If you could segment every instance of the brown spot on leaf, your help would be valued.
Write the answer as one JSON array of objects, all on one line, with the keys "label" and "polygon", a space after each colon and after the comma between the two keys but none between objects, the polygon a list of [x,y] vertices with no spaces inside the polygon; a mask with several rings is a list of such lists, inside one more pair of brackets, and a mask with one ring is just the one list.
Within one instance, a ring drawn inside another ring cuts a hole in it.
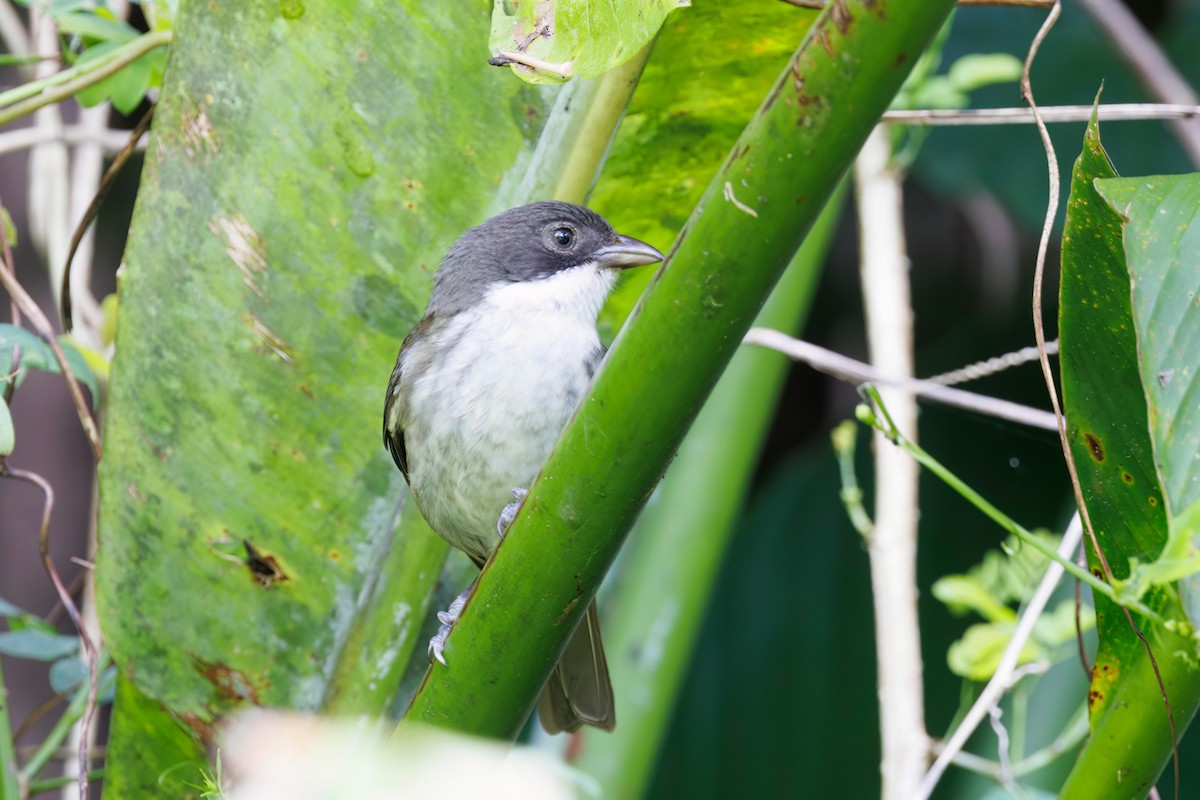
[{"label": "brown spot on leaf", "polygon": [[1134,478],[1128,471],[1124,471],[1121,473],[1121,477],[1124,483],[1131,486],[1134,482]]},{"label": "brown spot on leaf", "polygon": [[853,19],[844,0],[835,0],[829,12],[832,20],[834,24],[843,35],[847,34],[853,23]]},{"label": "brown spot on leaf", "polygon": [[193,663],[196,670],[213,685],[221,696],[227,699],[237,701],[248,701],[255,704],[259,702],[259,691],[246,677],[243,673],[224,664],[208,662],[198,658],[193,657]]},{"label": "brown spot on leaf", "polygon": [[1099,463],[1103,463],[1105,459],[1105,453],[1103,445],[1100,439],[1091,433],[1085,433],[1085,440],[1093,459]]},{"label": "brown spot on leaf", "polygon": [[274,556],[258,550],[245,538],[242,543],[246,553],[245,562],[250,571],[253,580],[264,589],[268,589],[277,583],[287,581],[288,577],[281,568]]},{"label": "brown spot on leaf", "polygon": [[1157,507],[1158,503],[1158,499],[1154,496],[1150,496],[1148,499],[1150,506]]},{"label": "brown spot on leaf", "polygon": [[192,731],[199,740],[207,746],[216,741],[217,737],[217,732],[213,725],[193,713],[183,713],[177,715],[177,718],[188,728]]}]

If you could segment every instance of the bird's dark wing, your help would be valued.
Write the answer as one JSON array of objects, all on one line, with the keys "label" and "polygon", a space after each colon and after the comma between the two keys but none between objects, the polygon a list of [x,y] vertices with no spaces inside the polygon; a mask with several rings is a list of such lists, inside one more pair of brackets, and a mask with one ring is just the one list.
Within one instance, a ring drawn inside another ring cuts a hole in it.
[{"label": "bird's dark wing", "polygon": [[402,423],[405,413],[407,399],[403,377],[403,365],[408,349],[423,335],[429,334],[434,327],[434,314],[427,314],[407,335],[401,347],[388,385],[383,418],[383,439],[393,458],[406,480],[409,478],[406,447]]},{"label": "bird's dark wing", "polygon": [[400,420],[404,401],[401,385],[403,347],[395,364],[388,386],[383,417],[383,441],[406,480],[408,479],[407,456],[403,431]]}]

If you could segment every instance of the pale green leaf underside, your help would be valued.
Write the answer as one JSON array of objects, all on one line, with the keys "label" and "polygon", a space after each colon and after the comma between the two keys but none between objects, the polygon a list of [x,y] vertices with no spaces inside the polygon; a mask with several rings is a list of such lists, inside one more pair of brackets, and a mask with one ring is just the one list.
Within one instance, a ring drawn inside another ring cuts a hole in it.
[{"label": "pale green leaf underside", "polygon": [[1124,248],[1132,285],[1132,308],[1138,343],[1139,368],[1146,399],[1156,465],[1170,518],[1200,500],[1200,174],[1098,180],[1096,186],[1102,196],[1124,219]]},{"label": "pale green leaf underside", "polygon": [[550,68],[538,68],[516,63],[512,70],[524,80],[533,83],[556,83],[572,77],[595,77],[627,61],[654,37],[668,14],[674,9],[691,5],[689,0],[549,0],[517,3],[512,0],[495,0],[489,48],[493,55],[514,51],[554,66]]}]

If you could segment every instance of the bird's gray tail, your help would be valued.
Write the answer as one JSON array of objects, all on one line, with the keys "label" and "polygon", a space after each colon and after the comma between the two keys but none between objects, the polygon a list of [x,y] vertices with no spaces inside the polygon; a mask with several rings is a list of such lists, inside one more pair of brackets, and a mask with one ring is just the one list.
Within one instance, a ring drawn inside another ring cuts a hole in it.
[{"label": "bird's gray tail", "polygon": [[573,732],[585,724],[611,731],[615,726],[615,713],[613,692],[600,634],[597,606],[593,599],[583,620],[573,635],[541,693],[539,700],[539,716],[543,727],[548,733]]}]

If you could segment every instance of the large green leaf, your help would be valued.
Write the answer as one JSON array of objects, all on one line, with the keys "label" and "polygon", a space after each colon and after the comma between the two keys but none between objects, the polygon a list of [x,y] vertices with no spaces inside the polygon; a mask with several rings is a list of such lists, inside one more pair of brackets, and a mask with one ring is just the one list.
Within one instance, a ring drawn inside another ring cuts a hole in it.
[{"label": "large green leaf", "polygon": [[1132,285],[1133,320],[1137,338],[1140,371],[1148,412],[1156,467],[1164,491],[1168,518],[1181,515],[1200,498],[1200,357],[1200,214],[1200,174],[1105,180],[1096,185],[1101,194],[1124,219],[1125,253]]},{"label": "large green leaf", "polygon": [[[1091,521],[1116,578],[1128,578],[1131,558],[1146,560],[1156,557],[1166,541],[1166,520],[1152,458],[1145,402],[1142,395],[1129,297],[1129,280],[1122,247],[1121,220],[1095,191],[1093,180],[1116,175],[1100,142],[1098,124],[1093,120],[1086,132],[1082,151],[1074,167],[1063,237],[1060,300],[1060,358],[1067,429]],[[1120,608],[1103,597],[1096,598],[1100,642],[1090,697],[1093,719],[1108,705],[1111,688],[1142,649]],[[1090,567],[1096,572],[1102,568],[1089,546]]]},{"label": "large green leaf", "polygon": [[587,78],[598,76],[630,59],[655,36],[668,14],[675,9],[690,5],[690,0],[542,0],[537,2],[512,0],[495,0],[488,44],[493,55],[528,56],[547,64],[544,68],[521,63],[513,64],[512,70],[523,79],[532,83],[558,83],[573,77]]},{"label": "large green leaf", "polygon": [[270,6],[187,3],[182,10],[141,187],[124,274],[101,487],[98,607],[115,662],[141,692],[202,732],[227,706],[247,701],[277,706],[375,713],[386,707],[415,636],[445,546],[415,519],[394,541],[404,482],[378,441],[382,392],[402,334],[419,318],[437,260],[457,234],[484,217],[499,187],[515,184],[547,109],[542,94],[483,64],[466,69],[461,56],[487,34],[488,12],[412,2],[326,2]]},{"label": "large green leaf", "polygon": [[[1123,240],[1121,219],[1096,191],[1116,175],[1100,143],[1098,126],[1093,118],[1074,169],[1063,242],[1060,323],[1063,394],[1070,441],[1092,525],[1116,578],[1129,578],[1132,558],[1144,562],[1158,557],[1167,543],[1167,518],[1155,468],[1139,346],[1125,253],[1142,246],[1126,228]],[[1150,656],[1123,613],[1114,603],[1096,596],[1097,624],[1100,638],[1089,695],[1092,736],[1063,788],[1063,798],[1142,797],[1149,791],[1171,754],[1170,728]],[[1200,686],[1187,661],[1175,655],[1192,647],[1187,640],[1142,619],[1181,734],[1200,701]],[[1165,618],[1183,617],[1176,595],[1167,588],[1154,588],[1145,601]],[[1099,560],[1088,547],[1090,569],[1101,575]]]}]

